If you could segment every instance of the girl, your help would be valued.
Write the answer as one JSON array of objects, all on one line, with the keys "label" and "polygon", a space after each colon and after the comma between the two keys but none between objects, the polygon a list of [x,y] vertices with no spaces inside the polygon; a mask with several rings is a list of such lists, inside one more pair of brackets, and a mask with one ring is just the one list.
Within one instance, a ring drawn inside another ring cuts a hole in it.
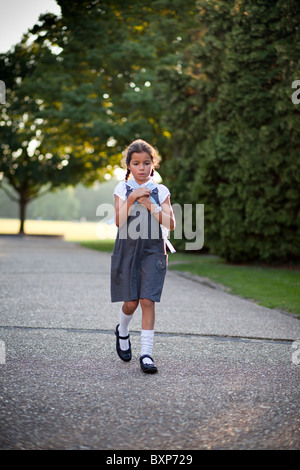
[{"label": "girl", "polygon": [[124,301],[123,306],[120,311],[120,321],[116,328],[116,347],[119,357],[124,361],[131,361],[131,345],[129,337],[129,324],[137,307],[141,304],[142,314],[141,349],[140,363],[143,373],[153,373],[157,372],[152,356],[155,316],[155,303],[160,301],[167,265],[166,243],[170,244],[165,235],[165,230],[174,230],[175,224],[174,216],[170,201],[170,192],[166,186],[155,184],[152,178],[159,159],[153,147],[143,140],[139,139],[131,143],[127,150],[126,161],[127,170],[125,182],[120,182],[116,187],[114,192],[115,204],[115,218],[118,232],[111,260],[111,302]]}]

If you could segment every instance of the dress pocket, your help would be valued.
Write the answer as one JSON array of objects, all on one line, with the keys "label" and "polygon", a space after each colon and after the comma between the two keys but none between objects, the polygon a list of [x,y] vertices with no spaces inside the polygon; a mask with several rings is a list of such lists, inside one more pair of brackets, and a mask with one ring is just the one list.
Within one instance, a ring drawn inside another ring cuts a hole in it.
[{"label": "dress pocket", "polygon": [[157,253],[155,259],[155,265],[157,269],[159,272],[163,272],[166,271],[167,265],[167,261],[168,257],[166,254],[162,253]]}]

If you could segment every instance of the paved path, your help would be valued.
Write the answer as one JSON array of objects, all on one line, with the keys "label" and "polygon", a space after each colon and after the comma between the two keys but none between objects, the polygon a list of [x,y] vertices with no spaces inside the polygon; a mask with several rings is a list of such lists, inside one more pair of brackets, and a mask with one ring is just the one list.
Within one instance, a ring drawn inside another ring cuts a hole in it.
[{"label": "paved path", "polygon": [[299,387],[300,367],[292,359],[294,340],[300,339],[300,323],[298,319],[189,280],[172,271],[168,271],[162,301],[156,308],[156,329],[154,354],[159,373],[151,377],[142,373],[139,366],[141,311],[137,311],[131,325],[133,360],[125,364],[116,356],[114,332],[120,304],[111,304],[109,296],[109,276],[110,254],[93,251],[59,239],[4,237],[0,238],[0,353],[5,347],[5,363],[0,365],[0,449],[82,449],[129,450],[258,449],[300,449],[299,413]]}]

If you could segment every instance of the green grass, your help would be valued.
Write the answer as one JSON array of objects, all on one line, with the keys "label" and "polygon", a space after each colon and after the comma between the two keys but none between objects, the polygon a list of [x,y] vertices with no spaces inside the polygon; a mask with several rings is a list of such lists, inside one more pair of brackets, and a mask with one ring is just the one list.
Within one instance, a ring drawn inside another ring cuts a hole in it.
[{"label": "green grass", "polygon": [[217,283],[230,288],[230,293],[254,300],[259,304],[269,308],[273,308],[300,315],[300,270],[275,267],[258,266],[252,265],[234,265],[227,263],[219,258],[214,256],[210,256],[190,254],[169,255],[169,269],[184,271],[203,277],[206,277]]},{"label": "green grass", "polygon": [[[207,278],[230,289],[230,293],[251,299],[263,306],[270,308],[274,308],[291,313],[300,315],[300,269],[286,269],[277,267],[273,267],[250,265],[233,265],[225,262],[218,257],[205,255],[181,253],[177,253],[173,254],[169,254],[169,270],[187,271],[192,274]],[[99,240],[97,241],[87,241],[81,242],[84,246],[102,251],[111,252],[114,244],[114,240],[104,241]]]},{"label": "green grass", "polygon": [[112,252],[113,250],[114,244],[114,240],[87,240],[85,241],[81,241],[80,244],[85,247],[92,249],[98,250],[99,251]]}]

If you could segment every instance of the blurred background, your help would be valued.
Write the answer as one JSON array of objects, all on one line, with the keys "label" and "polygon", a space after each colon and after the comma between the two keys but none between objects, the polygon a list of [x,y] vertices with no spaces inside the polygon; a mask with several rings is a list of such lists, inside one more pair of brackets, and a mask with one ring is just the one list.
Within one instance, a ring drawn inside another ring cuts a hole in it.
[{"label": "blurred background", "polygon": [[[171,192],[173,204],[205,204],[205,243],[203,252],[219,256],[229,262],[298,263],[300,258],[300,133],[300,108],[297,89],[291,85],[300,78],[300,3],[296,0],[252,1],[246,0],[134,0],[53,1],[1,2],[1,15],[4,26],[1,33],[0,78],[5,84],[5,101],[0,106],[0,233],[26,233],[27,221],[64,221],[80,223],[97,223],[96,209],[99,204],[113,202],[112,194],[115,186],[124,175],[122,160],[126,148],[135,138],[142,138],[156,147],[161,158],[158,175]],[[179,251],[184,249],[185,240],[171,240]],[[115,236],[104,229],[103,238]]]}]

